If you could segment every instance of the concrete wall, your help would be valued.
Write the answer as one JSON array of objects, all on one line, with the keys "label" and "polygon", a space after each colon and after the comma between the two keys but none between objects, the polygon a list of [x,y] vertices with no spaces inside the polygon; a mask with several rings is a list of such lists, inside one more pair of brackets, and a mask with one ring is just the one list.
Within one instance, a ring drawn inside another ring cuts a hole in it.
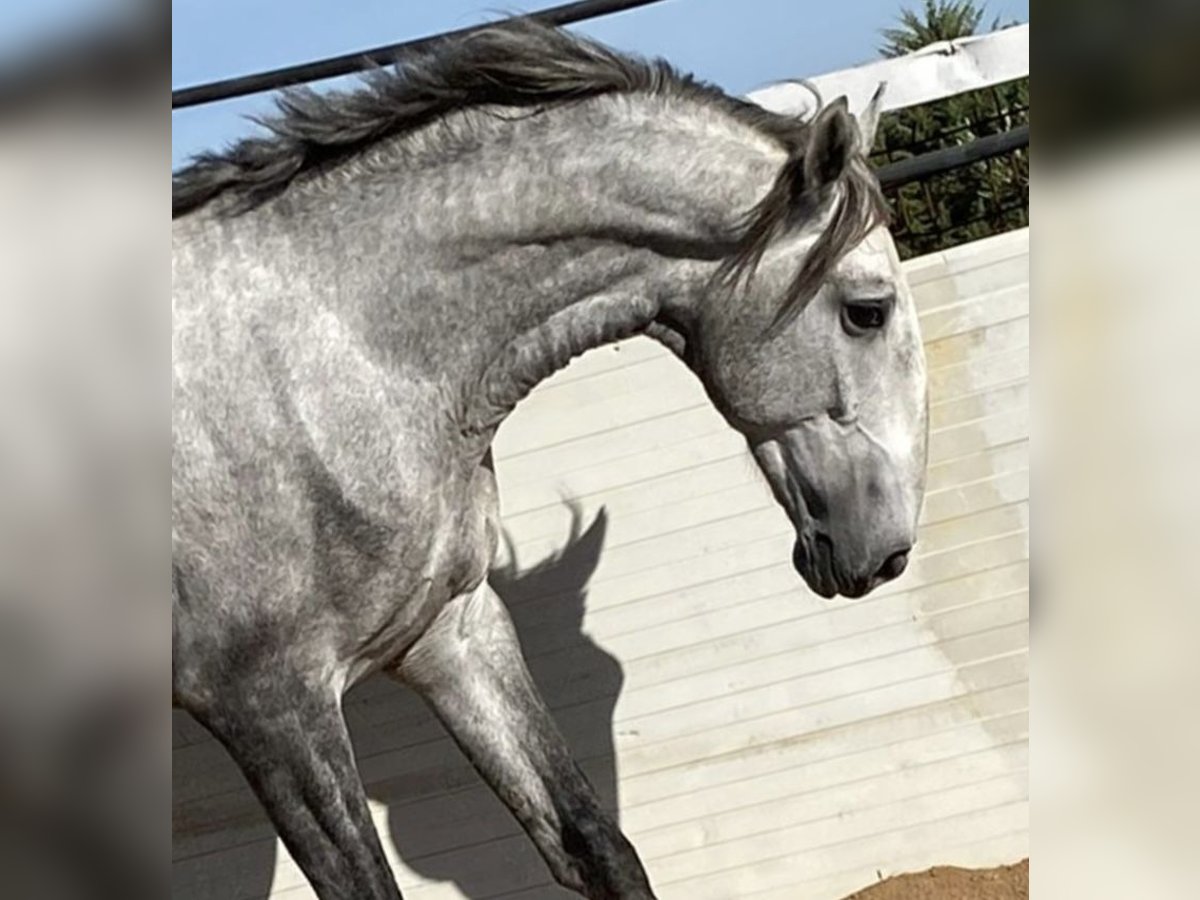
[{"label": "concrete wall", "polygon": [[[640,338],[590,353],[538,388],[505,426],[496,446],[505,521],[523,568],[549,562],[505,585],[531,666],[583,764],[639,849],[661,898],[836,898],[894,872],[938,864],[985,865],[1027,855],[1028,447],[1028,231],[1019,231],[906,263],[921,314],[932,385],[931,469],[919,545],[906,575],[862,601],[824,601],[808,592],[790,567],[791,528],[770,499],[740,440],[710,408],[691,374],[657,345]],[[562,898],[529,843],[430,716],[401,689],[377,679],[353,691],[346,707],[379,827],[408,898]],[[313,896],[223,751],[183,714],[176,714],[174,897]],[[566,497],[579,504],[574,533]]]}]

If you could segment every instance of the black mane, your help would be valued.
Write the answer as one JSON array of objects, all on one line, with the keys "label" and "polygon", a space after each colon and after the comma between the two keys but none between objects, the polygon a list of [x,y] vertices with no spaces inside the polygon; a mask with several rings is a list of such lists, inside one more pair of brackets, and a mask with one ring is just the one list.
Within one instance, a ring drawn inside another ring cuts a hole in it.
[{"label": "black mane", "polygon": [[670,94],[701,98],[791,145],[802,137],[803,124],[727,95],[719,89],[683,74],[661,59],[645,60],[620,53],[566,31],[515,18],[465,35],[441,41],[390,68],[369,73],[358,90],[320,93],[307,88],[288,89],[277,101],[277,115],[257,121],[271,132],[268,136],[243,139],[224,151],[200,153],[173,177],[173,216],[189,213],[220,194],[235,194],[235,211],[248,210],[283,191],[300,173],[344,159],[385,138],[412,130],[452,111],[486,105],[536,107],[610,93]]},{"label": "black mane", "polygon": [[[277,102],[277,115],[258,121],[271,133],[241,140],[225,151],[199,154],[173,177],[173,217],[190,213],[221,195],[232,200],[221,213],[237,216],[281,193],[301,174],[335,165],[383,139],[406,133],[453,111],[488,105],[537,108],[612,93],[638,93],[671,96],[708,104],[776,140],[790,157],[769,193],[746,215],[733,252],[718,270],[718,280],[733,285],[753,275],[766,248],[796,221],[798,211],[812,211],[817,200],[803,183],[803,157],[810,132],[809,122],[768,111],[681,72],[662,59],[648,60],[620,53],[572,33],[525,19],[512,19],[439,42],[388,69],[371,72],[357,91],[320,93],[307,88],[287,90]],[[841,256],[888,217],[877,180],[860,154],[844,171],[831,223],[809,253],[783,299],[782,313],[789,318],[803,308]]]}]

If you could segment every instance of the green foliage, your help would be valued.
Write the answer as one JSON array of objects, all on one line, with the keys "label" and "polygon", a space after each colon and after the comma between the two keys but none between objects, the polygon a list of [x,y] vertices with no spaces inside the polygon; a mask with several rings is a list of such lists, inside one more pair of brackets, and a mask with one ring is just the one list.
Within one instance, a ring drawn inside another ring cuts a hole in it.
[{"label": "green foliage", "polygon": [[881,33],[885,42],[879,52],[885,57],[895,57],[916,51],[930,44],[964,37],[975,34],[985,11],[970,0],[925,0],[923,12],[904,9],[899,16],[899,27],[883,29]]},{"label": "green foliage", "polygon": [[[983,161],[888,190],[888,198],[894,213],[893,231],[902,257],[908,258],[1028,225],[1028,161],[1025,149],[1007,155]],[[882,118],[872,159],[878,165],[973,141],[990,134],[1001,133],[1028,122],[1029,82],[1027,78],[889,113]],[[984,15],[983,8],[968,0],[926,0],[921,14],[907,9],[900,16],[901,27],[883,30],[882,55],[890,57],[912,52],[930,43],[973,35]]]}]

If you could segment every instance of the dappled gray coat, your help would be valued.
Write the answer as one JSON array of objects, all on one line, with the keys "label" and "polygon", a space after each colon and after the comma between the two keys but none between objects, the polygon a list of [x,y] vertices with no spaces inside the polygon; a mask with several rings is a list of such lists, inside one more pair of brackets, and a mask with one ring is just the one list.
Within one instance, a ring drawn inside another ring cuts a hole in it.
[{"label": "dappled gray coat", "polygon": [[268,135],[200,159],[174,182],[174,696],[225,744],[267,809],[287,846],[322,898],[395,898],[399,894],[370,817],[340,710],[343,691],[373,671],[389,671],[420,693],[531,836],[559,882],[591,898],[652,897],[642,865],[577,768],[526,671],[507,613],[485,581],[496,544],[499,512],[489,448],[497,426],[531,388],[579,352],[639,333],[658,338],[698,375],[717,408],[743,435],[796,530],[795,565],[814,591],[859,596],[902,571],[914,538],[923,485],[926,423],[924,363],[911,300],[882,221],[882,200],[862,154],[874,127],[874,109],[858,124],[837,101],[808,124],[767,113],[657,64],[634,60],[554,29],[514,22],[445,43],[348,95],[289,94]]}]

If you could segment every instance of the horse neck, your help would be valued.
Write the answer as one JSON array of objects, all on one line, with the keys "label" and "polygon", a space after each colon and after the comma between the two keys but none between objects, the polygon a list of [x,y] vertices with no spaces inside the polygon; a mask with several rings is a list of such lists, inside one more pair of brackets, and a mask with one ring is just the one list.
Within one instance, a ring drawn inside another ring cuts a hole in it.
[{"label": "horse neck", "polygon": [[[436,340],[444,374],[452,372],[462,407],[455,414],[462,432],[490,438],[502,420],[536,384],[587,350],[687,318],[703,300],[705,285],[719,261],[729,254],[740,217],[767,191],[782,161],[784,152],[763,136],[711,109],[673,109],[663,98],[618,96],[564,106],[531,118],[506,120],[476,112],[458,125],[471,128],[472,149],[405,178],[395,209],[403,211],[411,245],[401,283],[423,282],[421,308],[405,307],[404,316],[429,316],[429,292],[438,293]],[[420,134],[405,152],[422,154]]]}]

